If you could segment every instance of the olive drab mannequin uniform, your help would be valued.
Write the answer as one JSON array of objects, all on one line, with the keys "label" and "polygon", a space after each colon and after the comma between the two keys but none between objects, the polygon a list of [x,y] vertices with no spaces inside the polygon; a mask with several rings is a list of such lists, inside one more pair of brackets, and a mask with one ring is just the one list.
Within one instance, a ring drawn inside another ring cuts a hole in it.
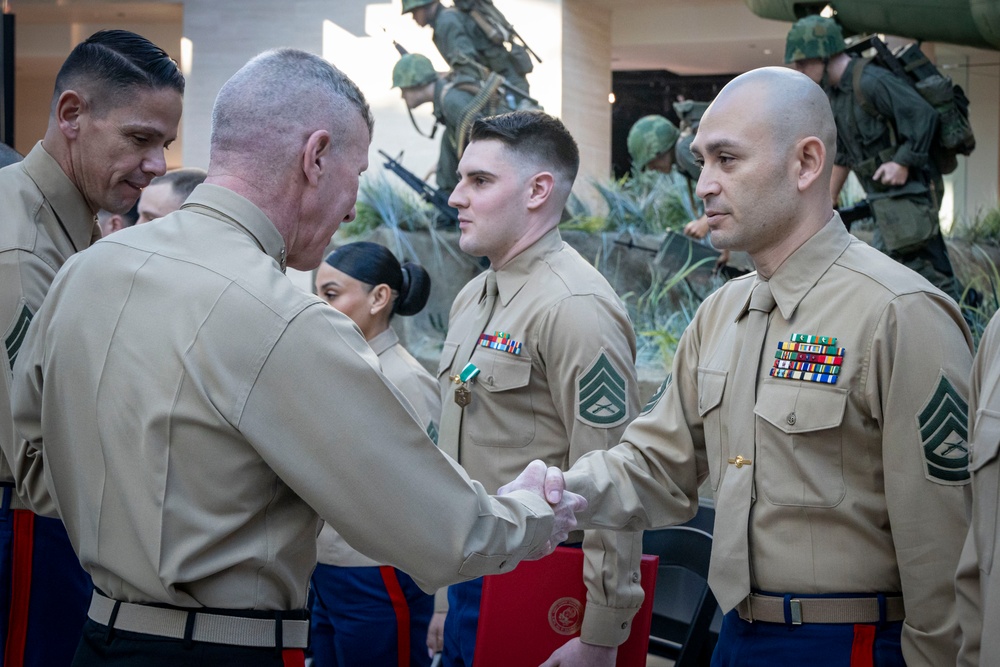
[{"label": "olive drab mannequin uniform", "polygon": [[[961,299],[961,288],[956,280],[940,230],[938,215],[943,195],[943,183],[937,169],[929,155],[938,120],[937,112],[913,88],[885,69],[869,64],[862,67],[862,59],[852,58],[838,84],[827,91],[837,124],[837,147],[836,164],[852,169],[868,195],[876,220],[875,246],[915,271],[957,300]],[[872,176],[880,164],[890,160],[908,167],[910,172],[907,182],[900,186],[887,186],[873,180]],[[858,102],[857,86],[862,87],[864,97],[877,116],[865,110]]]},{"label": "olive drab mannequin uniform", "polygon": [[[546,542],[553,518],[546,502],[522,491],[510,499],[495,499],[436,449],[396,390],[377,370],[377,360],[351,320],[294,286],[283,273],[286,251],[281,235],[261,210],[227,188],[199,185],[179,212],[111,236],[69,262],[56,280],[19,357],[13,396],[16,424],[28,440],[15,448],[14,458],[32,497],[64,518],[77,553],[99,589],[113,599],[189,608],[203,606],[239,610],[293,610],[305,608],[321,517],[367,556],[404,569],[428,590],[465,578],[506,571]],[[42,469],[57,492],[43,503]],[[384,465],[387,442],[397,443],[392,466]],[[327,400],[331,381],[341,388],[334,401]],[[378,419],[360,419],[377,405]],[[57,373],[60,381],[38,382]]]},{"label": "olive drab mannequin uniform", "polygon": [[[316,665],[343,664],[389,665],[396,667],[402,659],[406,664],[419,665],[430,663],[425,643],[428,625],[433,609],[433,596],[421,591],[407,574],[367,557],[350,546],[330,524],[325,524],[317,541],[318,565],[312,579],[312,587],[317,599],[313,606],[311,643]],[[369,341],[386,377],[408,401],[432,440],[437,440],[440,411],[440,397],[436,381],[400,343],[395,331],[390,327]],[[383,446],[392,447],[395,443],[385,442]]]},{"label": "olive drab mannequin uniform", "polygon": [[433,20],[433,42],[451,69],[475,79],[479,79],[479,70],[469,63],[477,63],[504,77],[507,82],[528,94],[529,86],[525,74],[531,70],[531,63],[527,61],[527,69],[519,65],[517,61],[507,49],[490,41],[470,15],[455,8],[439,6]]},{"label": "olive drab mannequin uniform", "polygon": [[[566,475],[567,488],[583,494],[591,502],[579,525],[611,525],[639,529],[681,523],[696,511],[699,484],[707,478],[717,496],[711,587],[730,620],[754,618],[791,637],[799,620],[807,629],[837,619],[848,631],[868,633],[902,619],[902,653],[910,667],[955,664],[958,649],[953,576],[967,527],[968,478],[965,418],[971,341],[956,303],[905,268],[849,235],[837,215],[787,259],[767,281],[773,300],[759,352],[744,341],[753,322],[751,290],[759,280],[755,274],[732,280],[705,301],[679,343],[671,374],[656,400],[627,429],[620,445],[604,455],[586,455]],[[754,380],[740,384],[738,367],[756,361],[756,399],[747,401]],[[851,602],[797,599],[809,595],[844,596]],[[873,594],[886,595],[882,615],[877,598]]]},{"label": "olive drab mannequin uniform", "polygon": [[478,103],[480,94],[489,83],[453,73],[446,77],[439,78],[435,84],[433,98],[433,112],[435,117],[445,128],[442,138],[436,175],[436,183],[440,189],[451,192],[458,183],[458,164],[465,147],[462,131],[465,137],[475,120],[482,117],[511,111],[498,93],[494,92],[482,104]]},{"label": "olive drab mannequin uniform", "polygon": [[[0,331],[5,345],[0,386],[0,442],[5,452],[11,451],[17,438],[9,407],[12,368],[17,368],[28,323],[39,309],[57,271],[71,255],[90,246],[102,234],[94,216],[80,192],[39,142],[21,163],[0,170],[0,195],[5,207],[4,220],[0,227]],[[0,481],[3,485],[0,537],[0,601],[0,630],[8,663],[14,664],[22,654],[25,665],[68,664],[76,649],[92,589],[89,577],[80,567],[60,520],[34,515],[13,491],[14,478],[6,456],[0,458]],[[52,516],[51,508],[39,507],[39,512]],[[47,584],[32,586],[33,579]]]},{"label": "olive drab mannequin uniform", "polygon": [[997,529],[1000,504],[1000,360],[1000,317],[994,316],[980,341],[970,380],[969,419],[970,470],[972,474],[972,517],[959,575],[959,601],[963,640],[962,653],[958,665],[1000,665],[1000,637],[995,630],[1000,622],[1000,576],[993,576],[1000,544],[1000,533]]},{"label": "olive drab mannequin uniform", "polygon": [[[634,333],[623,305],[603,276],[561,240],[558,230],[552,230],[497,271],[489,270],[472,280],[454,300],[438,373],[442,396],[442,422],[439,445],[487,488],[495,491],[534,459],[542,459],[548,465],[566,468],[588,451],[612,447],[638,410]],[[614,646],[626,640],[642,597],[641,585],[631,576],[638,571],[641,534],[587,532],[584,543],[588,600],[581,637],[591,643]],[[466,383],[457,378],[471,362],[480,372]],[[485,295],[488,283],[496,286],[496,296]],[[445,627],[446,654],[451,628]]]}]

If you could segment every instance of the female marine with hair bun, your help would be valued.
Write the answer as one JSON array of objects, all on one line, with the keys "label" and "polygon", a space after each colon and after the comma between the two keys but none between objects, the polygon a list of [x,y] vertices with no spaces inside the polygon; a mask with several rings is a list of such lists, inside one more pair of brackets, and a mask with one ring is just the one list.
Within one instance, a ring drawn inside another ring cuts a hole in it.
[{"label": "female marine with hair bun", "polygon": [[[406,573],[370,559],[351,548],[333,528],[325,524],[318,540],[319,563],[311,579],[315,597],[312,609],[313,667],[360,665],[396,667],[401,664],[426,665],[430,663],[426,645],[428,625],[433,611],[433,596],[425,594]],[[437,382],[400,343],[389,322],[394,315],[416,315],[427,304],[431,282],[426,270],[414,263],[401,265],[387,248],[371,242],[346,244],[329,255],[316,274],[316,292],[322,299],[354,321],[378,357],[384,374],[410,402],[431,438],[436,441],[441,405]]]}]

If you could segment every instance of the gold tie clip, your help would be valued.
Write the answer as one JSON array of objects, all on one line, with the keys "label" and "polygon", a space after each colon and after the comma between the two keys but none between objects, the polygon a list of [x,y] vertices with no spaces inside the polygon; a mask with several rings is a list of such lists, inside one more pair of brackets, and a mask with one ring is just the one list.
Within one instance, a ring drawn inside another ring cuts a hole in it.
[{"label": "gold tie clip", "polygon": [[745,465],[752,465],[752,460],[743,457],[741,454],[736,457],[727,459],[729,464],[735,464],[736,468],[741,468]]}]

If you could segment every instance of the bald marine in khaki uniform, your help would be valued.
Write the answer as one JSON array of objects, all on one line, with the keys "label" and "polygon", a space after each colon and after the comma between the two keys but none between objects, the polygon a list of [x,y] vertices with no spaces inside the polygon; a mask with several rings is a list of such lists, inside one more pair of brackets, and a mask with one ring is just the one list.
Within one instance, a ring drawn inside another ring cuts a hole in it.
[{"label": "bald marine in khaki uniform", "polygon": [[546,552],[572,528],[576,502],[545,503],[540,462],[513,498],[494,499],[439,452],[379,368],[376,358],[352,321],[288,281],[284,268],[315,269],[335,229],[354,218],[359,176],[366,168],[373,119],[362,94],[346,76],[317,56],[284,48],[255,57],[224,85],[214,107],[209,176],[180,210],[157,221],[118,232],[67,262],[28,331],[15,372],[12,412],[24,440],[6,451],[36,507],[62,516],[74,548],[97,588],[76,659],[82,664],[190,664],[192,651],[210,665],[302,665],[308,636],[305,603],[322,517],[367,556],[401,567],[430,590],[466,578],[510,570],[523,557]]},{"label": "bald marine in khaki uniform", "polygon": [[[448,202],[458,209],[463,252],[489,258],[492,267],[469,283],[454,300],[438,373],[442,394],[440,446],[492,492],[512,478],[532,459],[539,458],[551,466],[566,467],[587,452],[612,446],[638,410],[634,333],[623,304],[602,275],[561,239],[557,226],[580,162],[575,141],[559,120],[541,113],[517,112],[476,121],[459,167],[460,182]],[[629,637],[631,619],[643,599],[637,575],[642,536],[595,532],[584,539],[587,604],[583,620],[582,641],[573,640],[573,650],[599,652],[614,662],[615,647]],[[481,582],[468,582],[449,589],[443,665],[471,665]],[[468,363],[480,371],[477,376],[464,382]]]},{"label": "bald marine in khaki uniform", "polygon": [[719,95],[706,114],[691,148],[704,168],[698,184],[716,246],[749,251],[758,272],[728,283],[704,302],[679,343],[671,374],[654,405],[628,427],[619,447],[585,456],[566,474],[566,485],[591,501],[580,524],[643,529],[683,522],[696,512],[699,484],[708,479],[716,497],[716,521],[709,582],[726,615],[712,665],[899,665],[934,667],[955,664],[959,641],[953,576],[968,524],[969,479],[965,421],[972,342],[956,303],[921,277],[849,235],[832,210],[828,192],[835,148],[835,125],[822,89],[800,74],[784,68],[764,68],[737,77]]}]

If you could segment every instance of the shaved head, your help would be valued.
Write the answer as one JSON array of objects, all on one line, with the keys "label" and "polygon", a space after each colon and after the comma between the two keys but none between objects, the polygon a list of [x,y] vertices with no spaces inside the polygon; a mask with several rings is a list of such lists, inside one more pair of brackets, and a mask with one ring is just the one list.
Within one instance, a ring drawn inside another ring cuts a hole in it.
[{"label": "shaved head", "polygon": [[832,172],[833,162],[832,158],[836,149],[836,126],[829,100],[821,87],[805,75],[785,67],[765,67],[748,72],[734,79],[722,89],[706,113],[711,114],[713,107],[726,107],[740,109],[742,113],[752,115],[754,121],[763,124],[774,139],[776,148],[787,150],[806,137],[815,136],[823,142],[828,157],[825,171]]},{"label": "shaved head", "polygon": [[750,253],[761,275],[769,275],[789,254],[833,217],[830,190],[836,144],[836,128],[831,108],[824,91],[807,76],[787,68],[772,67],[754,70],[738,77],[725,86],[704,114],[690,150],[703,167],[696,191],[703,201],[713,243],[718,247],[744,250]]}]

